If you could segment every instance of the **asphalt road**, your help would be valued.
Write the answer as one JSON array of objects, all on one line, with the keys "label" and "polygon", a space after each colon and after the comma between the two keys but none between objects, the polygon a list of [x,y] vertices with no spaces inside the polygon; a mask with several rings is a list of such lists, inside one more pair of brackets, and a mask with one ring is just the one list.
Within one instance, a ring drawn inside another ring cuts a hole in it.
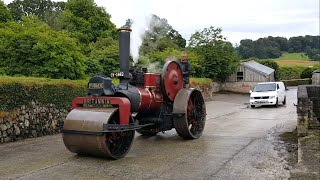
[{"label": "asphalt road", "polygon": [[64,147],[61,134],[31,139],[5,144],[0,144],[0,179],[109,179],[246,179],[288,179],[290,175],[287,165],[281,153],[281,148],[277,147],[279,143],[277,134],[294,129],[296,124],[296,107],[292,104],[296,102],[296,89],[288,89],[287,94],[287,105],[276,108],[272,107],[248,108],[249,95],[219,94],[215,96],[213,101],[207,103],[207,120],[205,130],[202,136],[196,140],[182,140],[173,129],[157,136],[147,138],[137,135],[130,151],[124,158],[116,161],[98,158],[78,156],[70,152]]}]

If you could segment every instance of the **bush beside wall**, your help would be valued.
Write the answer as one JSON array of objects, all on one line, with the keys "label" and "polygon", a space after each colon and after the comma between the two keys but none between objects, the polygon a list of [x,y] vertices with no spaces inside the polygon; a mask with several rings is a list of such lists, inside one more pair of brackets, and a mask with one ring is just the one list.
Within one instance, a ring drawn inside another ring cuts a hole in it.
[{"label": "bush beside wall", "polygon": [[296,66],[284,67],[279,67],[277,71],[276,77],[280,79],[281,80],[285,80],[296,79],[305,78],[306,76],[307,71],[309,71],[311,72],[319,68],[320,68],[320,65],[316,65],[313,67]]},{"label": "bush beside wall", "polygon": [[284,82],[285,86],[294,86],[303,85],[307,85],[311,84],[312,80],[309,78],[305,78],[307,79],[297,79],[285,80],[281,80]]},{"label": "bush beside wall", "polygon": [[203,96],[206,101],[211,100],[212,100],[213,88],[213,83],[211,79],[205,78],[191,78],[190,81],[189,87],[197,89],[201,91]]}]

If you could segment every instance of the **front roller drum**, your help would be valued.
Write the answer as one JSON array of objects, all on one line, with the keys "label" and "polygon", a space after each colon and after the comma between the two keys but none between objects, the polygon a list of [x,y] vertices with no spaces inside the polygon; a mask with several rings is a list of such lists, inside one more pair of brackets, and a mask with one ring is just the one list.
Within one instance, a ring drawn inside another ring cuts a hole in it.
[{"label": "front roller drum", "polygon": [[180,90],[175,98],[174,103],[173,109],[174,119],[173,117],[174,126],[179,136],[188,139],[195,139],[199,138],[202,134],[205,126],[206,116],[206,109],[204,100],[201,92],[195,89],[185,89],[185,88]]},{"label": "front roller drum", "polygon": [[[119,124],[119,110],[116,108],[92,109],[78,108],[71,111],[66,118],[64,122],[64,126],[63,130],[74,131],[76,133],[63,133],[63,140],[66,147],[69,151],[76,153],[80,155],[88,155],[93,156],[104,157],[112,159],[118,159],[123,157],[127,154],[131,147],[134,138],[135,130],[112,132],[107,132],[101,133],[103,130],[103,124]],[[83,132],[98,132],[96,133],[86,133],[80,134]],[[131,116],[130,118],[130,122],[134,122]]]}]

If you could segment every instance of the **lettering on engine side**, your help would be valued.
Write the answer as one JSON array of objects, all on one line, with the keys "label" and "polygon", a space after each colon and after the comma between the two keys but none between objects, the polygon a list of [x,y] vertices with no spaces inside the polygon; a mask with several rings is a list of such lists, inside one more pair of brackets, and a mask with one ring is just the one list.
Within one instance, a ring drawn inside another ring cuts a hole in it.
[{"label": "lettering on engine side", "polygon": [[113,107],[110,104],[110,100],[104,99],[84,99],[83,102],[84,107]]}]

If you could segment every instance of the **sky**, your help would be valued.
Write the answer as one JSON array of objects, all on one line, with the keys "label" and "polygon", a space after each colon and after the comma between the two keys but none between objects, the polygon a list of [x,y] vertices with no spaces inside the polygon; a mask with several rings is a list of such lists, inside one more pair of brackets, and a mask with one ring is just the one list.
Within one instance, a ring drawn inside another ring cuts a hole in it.
[{"label": "sky", "polygon": [[[137,48],[141,42],[140,37],[147,25],[150,14],[155,14],[161,18],[167,19],[169,24],[175,29],[188,41],[191,35],[197,31],[200,31],[207,27],[213,26],[222,28],[222,33],[228,40],[234,44],[239,44],[241,39],[251,39],[255,40],[261,37],[273,36],[290,37],[303,35],[319,35],[320,31],[319,12],[320,7],[319,0],[120,0],[94,0],[98,6],[103,6],[111,16],[111,20],[118,28],[125,24],[125,20],[129,18],[134,20],[131,45],[133,51],[137,51]],[[3,0],[7,4],[13,0]]]}]

